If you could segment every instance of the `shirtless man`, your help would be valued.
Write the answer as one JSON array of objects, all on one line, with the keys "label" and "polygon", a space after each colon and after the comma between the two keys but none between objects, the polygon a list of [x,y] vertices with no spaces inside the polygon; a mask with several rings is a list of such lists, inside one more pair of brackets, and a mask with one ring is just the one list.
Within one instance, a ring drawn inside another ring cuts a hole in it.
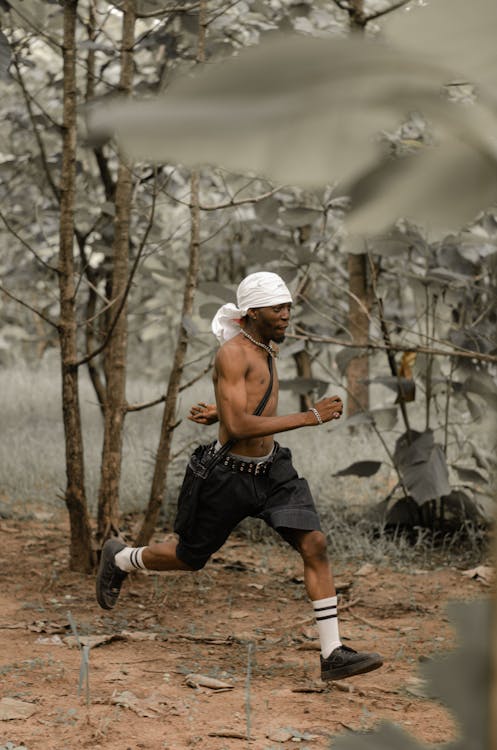
[{"label": "shirtless man", "polygon": [[275,374],[272,390],[262,415],[253,414],[271,380],[267,360],[275,354],[271,342],[282,343],[291,315],[291,296],[283,281],[275,274],[263,272],[249,275],[240,284],[237,291],[238,306],[228,304],[220,308],[213,322],[213,330],[222,345],[217,353],[214,370],[215,405],[202,402],[192,407],[189,418],[200,424],[219,422],[218,442],[204,447],[212,456],[228,439],[234,442],[228,454],[216,465],[202,485],[201,502],[195,510],[194,522],[174,524],[180,538],[137,548],[128,547],[114,539],[108,540],[103,547],[97,581],[97,602],[105,609],[113,608],[117,600],[123,579],[133,570],[199,570],[224,543],[231,532],[240,521],[249,516],[261,518],[299,552],[303,561],[305,587],[314,609],[321,647],[321,679],[336,680],[371,671],[382,665],[382,658],[377,653],[361,653],[341,644],[338,627],[336,593],[326,549],[326,542],[307,482],[298,476],[292,464],[290,451],[273,440],[275,434],[303,427],[315,427],[341,417],[343,402],[336,396],[320,399],[310,411],[277,416],[278,384]]}]

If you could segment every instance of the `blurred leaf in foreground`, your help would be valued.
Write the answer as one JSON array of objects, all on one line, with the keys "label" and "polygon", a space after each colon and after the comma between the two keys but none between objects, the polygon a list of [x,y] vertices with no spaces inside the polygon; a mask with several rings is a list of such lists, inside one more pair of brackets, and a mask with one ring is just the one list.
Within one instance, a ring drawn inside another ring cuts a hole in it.
[{"label": "blurred leaf in foreground", "polygon": [[[430,694],[434,694],[453,711],[461,727],[462,737],[455,742],[436,746],[430,745],[433,750],[438,747],[453,750],[482,750],[487,747],[488,721],[488,699],[490,683],[490,607],[488,601],[480,601],[469,604],[457,602],[449,607],[449,617],[459,633],[460,647],[449,654],[424,665],[422,671],[430,686]],[[385,723],[377,731],[338,737],[333,744],[334,750],[426,750],[427,746],[418,742],[397,726]]]},{"label": "blurred leaf in foreground", "polygon": [[[222,165],[232,170],[254,172],[280,182],[313,188],[342,180],[340,188],[353,196],[351,229],[359,233],[376,233],[393,223],[399,216],[408,216],[444,231],[455,223],[458,227],[497,197],[497,145],[492,137],[496,127],[497,111],[481,102],[470,106],[456,105],[441,95],[441,88],[453,79],[452,68],[439,59],[436,65],[419,54],[353,35],[348,38],[315,39],[310,37],[276,35],[220,64],[213,64],[172,82],[164,98],[142,102],[100,103],[88,112],[90,130],[98,138],[116,133],[125,149],[138,159],[181,162],[191,166],[206,163]],[[421,111],[434,128],[434,146],[422,146],[415,155],[395,160],[385,158],[376,136],[384,130],[395,127],[411,111]],[[470,57],[481,41],[468,35],[464,47],[464,55]],[[474,0],[472,12],[486,15],[488,0]],[[445,34],[450,35],[455,16],[447,10]]]},{"label": "blurred leaf in foreground", "polygon": [[480,0],[469,2],[465,0],[434,0],[410,5],[408,12],[390,13],[383,16],[381,23],[384,38],[410,54],[420,55],[424,59],[447,66],[454,72],[457,82],[477,82],[497,99],[497,47],[495,37],[495,31],[497,27],[497,3],[493,0]]}]

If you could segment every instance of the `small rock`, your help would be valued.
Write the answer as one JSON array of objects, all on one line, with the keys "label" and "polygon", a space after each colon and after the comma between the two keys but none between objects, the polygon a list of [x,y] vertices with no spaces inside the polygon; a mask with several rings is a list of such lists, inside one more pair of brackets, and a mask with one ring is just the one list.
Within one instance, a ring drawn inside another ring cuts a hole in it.
[{"label": "small rock", "polygon": [[375,572],[375,567],[370,563],[365,563],[356,571],[354,575],[357,576],[367,576]]}]

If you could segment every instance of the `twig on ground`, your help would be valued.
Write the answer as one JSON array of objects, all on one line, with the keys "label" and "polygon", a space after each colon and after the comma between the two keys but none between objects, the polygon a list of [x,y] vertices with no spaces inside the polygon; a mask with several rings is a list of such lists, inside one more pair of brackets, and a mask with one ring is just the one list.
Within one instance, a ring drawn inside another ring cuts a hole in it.
[{"label": "twig on ground", "polygon": [[390,632],[398,629],[395,627],[387,627],[381,626],[351,611],[350,613],[352,617],[356,619],[365,624],[373,629],[376,629],[385,632]]}]

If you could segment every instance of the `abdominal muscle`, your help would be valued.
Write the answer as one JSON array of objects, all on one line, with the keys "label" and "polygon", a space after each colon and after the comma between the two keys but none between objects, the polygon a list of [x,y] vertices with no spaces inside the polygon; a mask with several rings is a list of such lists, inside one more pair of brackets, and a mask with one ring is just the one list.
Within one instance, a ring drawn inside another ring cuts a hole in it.
[{"label": "abdominal muscle", "polygon": [[[271,454],[274,444],[274,440],[273,436],[267,436],[263,437],[246,439],[237,441],[234,446],[230,449],[230,453],[246,457],[255,457],[253,458],[265,457]],[[219,441],[223,444],[229,439],[226,433],[223,429],[220,429],[219,434]]]}]

